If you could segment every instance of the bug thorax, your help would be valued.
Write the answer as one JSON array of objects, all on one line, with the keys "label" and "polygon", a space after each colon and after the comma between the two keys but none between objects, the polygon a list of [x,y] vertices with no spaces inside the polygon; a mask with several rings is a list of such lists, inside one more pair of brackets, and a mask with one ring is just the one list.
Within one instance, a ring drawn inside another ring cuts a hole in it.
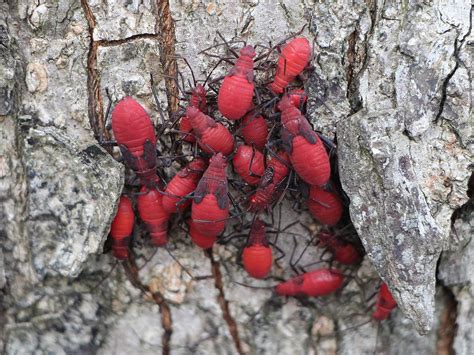
[{"label": "bug thorax", "polygon": [[190,176],[190,175],[199,177],[203,174],[207,167],[207,163],[201,158],[195,158],[195,159],[186,165],[186,167],[179,171],[178,174],[181,177],[185,177]]},{"label": "bug thorax", "polygon": [[204,131],[215,124],[214,120],[210,117],[201,112],[200,110],[195,107],[189,106],[186,111],[186,115],[190,120],[191,125],[197,135],[201,135]]},{"label": "bug thorax", "polygon": [[256,56],[256,53],[254,47],[250,45],[246,45],[248,46],[245,46],[241,49],[239,54],[240,54],[241,57],[248,57],[252,58]]},{"label": "bug thorax", "polygon": [[319,232],[317,236],[319,241],[324,245],[331,245],[335,239],[336,238],[334,234],[329,231],[323,230]]},{"label": "bug thorax", "polygon": [[204,85],[199,84],[193,89],[190,101],[190,105],[199,109],[201,112],[206,113],[207,109],[206,92],[203,86]]},{"label": "bug thorax", "polygon": [[296,89],[292,91],[288,94],[288,96],[293,106],[299,109],[301,105],[307,102],[308,97],[304,90],[300,89]]},{"label": "bug thorax", "polygon": [[275,287],[275,292],[280,295],[287,296],[295,296],[301,293],[301,286],[304,282],[304,278],[303,274],[286,281],[279,284]]},{"label": "bug thorax", "polygon": [[253,72],[253,58],[256,54],[254,49],[251,45],[243,47],[240,51],[240,55],[236,62],[235,67],[235,68],[241,72],[241,74],[245,75],[249,72]]},{"label": "bug thorax", "polygon": [[272,169],[275,175],[276,175],[280,178],[281,178],[287,175],[289,170],[288,165],[290,164],[289,159],[289,157],[287,153],[283,151],[277,152],[277,156],[272,157],[269,161],[267,167]]},{"label": "bug thorax", "polygon": [[269,243],[266,237],[265,232],[265,226],[264,222],[257,218],[252,224],[248,242],[247,241],[247,246],[260,245],[265,246],[269,246]]},{"label": "bug thorax", "polygon": [[294,106],[292,103],[292,101],[289,95],[284,95],[278,103],[277,105],[277,109],[282,112],[290,108],[294,108]]},{"label": "bug thorax", "polygon": [[208,178],[217,179],[225,179],[226,177],[226,170],[227,162],[226,158],[221,154],[223,153],[218,153],[211,158],[209,163],[209,167],[207,169],[204,174],[204,177]]}]

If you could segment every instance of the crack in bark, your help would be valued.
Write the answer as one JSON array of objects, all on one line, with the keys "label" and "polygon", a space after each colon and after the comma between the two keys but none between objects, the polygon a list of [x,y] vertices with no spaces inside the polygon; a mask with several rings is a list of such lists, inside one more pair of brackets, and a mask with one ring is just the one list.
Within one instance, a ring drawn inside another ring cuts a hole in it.
[{"label": "crack in bark", "polygon": [[164,74],[168,106],[167,110],[170,118],[178,109],[178,103],[179,92],[176,80],[177,78],[178,69],[175,51],[175,24],[171,14],[169,2],[168,0],[156,0],[156,16],[157,20],[155,28],[155,32],[160,34],[160,59]]},{"label": "crack in bark", "polygon": [[454,75],[462,62],[460,55],[460,51],[466,39],[470,34],[472,30],[472,24],[474,8],[473,4],[470,9],[470,13],[469,26],[468,32],[465,34],[461,40],[459,40],[459,35],[455,38],[453,55],[455,59],[455,65],[451,72],[447,76],[443,82],[442,87],[442,95],[440,101],[440,105],[438,113],[433,121],[436,125],[438,123],[444,110],[444,108],[447,98],[447,88],[451,79]]},{"label": "crack in bark", "polygon": [[163,295],[159,292],[152,292],[148,285],[143,284],[140,280],[137,266],[134,257],[131,252],[128,260],[128,264],[124,263],[123,264],[124,269],[129,280],[134,287],[145,293],[150,294],[155,303],[159,306],[160,311],[161,315],[161,324],[164,332],[162,338],[162,355],[170,355],[170,347],[171,337],[173,332],[172,323],[172,319],[171,310]]},{"label": "crack in bark", "polygon": [[95,44],[96,42],[99,46],[104,47],[108,47],[119,46],[123,44],[132,42],[137,40],[146,39],[160,40],[161,38],[158,34],[152,33],[141,33],[143,34],[138,34],[127,37],[122,39],[110,40],[102,40],[94,41]]},{"label": "crack in bark", "polygon": [[[349,102],[351,109],[349,115],[351,115],[359,111],[363,105],[359,90],[360,79],[365,70],[367,69],[368,61],[369,42],[374,31],[377,18],[377,0],[366,0],[366,4],[371,18],[371,26],[359,48],[357,41],[360,25],[358,20],[355,24],[354,31],[347,37],[348,45],[346,54],[348,65],[346,70],[347,90],[346,96]],[[359,63],[360,68],[356,73],[356,67]]]},{"label": "crack in bark", "polygon": [[453,347],[454,341],[456,335],[457,329],[456,321],[457,317],[457,307],[458,305],[454,295],[449,288],[443,286],[444,292],[446,296],[446,299],[444,303],[444,308],[440,314],[439,323],[439,328],[437,333],[436,352],[437,354],[446,355],[454,355],[455,351]]},{"label": "crack in bark", "polygon": [[357,112],[361,105],[361,102],[359,98],[357,93],[358,89],[356,84],[354,71],[357,59],[356,44],[358,34],[357,25],[353,32],[348,36],[348,40],[347,59],[348,65],[346,71],[347,88],[347,92],[346,97],[348,98],[351,108],[350,114]]},{"label": "crack in bark", "polygon": [[219,262],[215,260],[213,256],[212,249],[206,251],[206,254],[210,260],[211,264],[212,273],[215,281],[215,287],[219,293],[217,299],[223,313],[224,320],[225,320],[228,326],[229,331],[233,339],[236,349],[239,354],[244,354],[241,343],[238,331],[237,324],[235,320],[230,313],[228,301],[226,300],[224,291],[223,286],[222,274],[220,269]]},{"label": "crack in bark", "polygon": [[88,26],[88,30],[90,39],[89,51],[87,61],[87,80],[88,102],[88,111],[89,121],[94,134],[97,139],[104,138],[108,140],[110,139],[108,132],[106,132],[103,111],[103,104],[100,92],[100,77],[97,68],[97,55],[98,43],[94,41],[93,33],[96,25],[95,17],[87,1],[88,0],[81,0],[81,3]]}]

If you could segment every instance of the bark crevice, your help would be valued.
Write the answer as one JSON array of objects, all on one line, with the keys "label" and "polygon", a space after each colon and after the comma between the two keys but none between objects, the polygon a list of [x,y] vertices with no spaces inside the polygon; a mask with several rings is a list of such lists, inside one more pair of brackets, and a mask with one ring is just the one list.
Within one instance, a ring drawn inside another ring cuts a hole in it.
[{"label": "bark crevice", "polygon": [[98,140],[103,139],[109,140],[110,136],[105,128],[105,124],[103,110],[103,102],[100,90],[100,75],[97,66],[97,52],[99,45],[99,43],[95,41],[93,35],[96,24],[96,20],[87,0],[81,0],[81,3],[88,26],[88,30],[90,38],[89,50],[87,60],[87,81],[88,103],[88,113],[90,125],[94,133],[94,135]]},{"label": "bark crevice", "polygon": [[[460,57],[460,52],[463,45],[465,41],[471,33],[472,29],[472,24],[474,8],[473,4],[470,9],[469,28],[466,34],[459,40],[460,34],[455,38],[454,45],[454,49],[453,56],[455,60],[455,64],[454,68],[450,71],[444,80],[442,86],[442,92],[439,106],[439,110],[433,122],[436,124],[438,123],[443,113],[445,104],[447,99],[447,89],[450,81],[462,63],[465,67],[465,65]],[[448,25],[455,27],[454,25],[450,24]]]},{"label": "bark crevice", "polygon": [[170,118],[178,109],[178,104],[179,92],[176,80],[178,71],[177,61],[175,51],[175,23],[171,14],[170,5],[168,0],[156,0],[156,20],[155,32],[159,34],[160,52],[160,59],[164,75],[168,106],[168,113]]},{"label": "bark crevice", "polygon": [[457,312],[458,307],[456,299],[454,295],[448,287],[442,287],[445,294],[445,298],[444,307],[440,315],[439,320],[439,326],[437,334],[437,342],[436,344],[437,354],[452,355],[456,353],[453,346],[457,330],[456,322],[457,316],[458,310]]},{"label": "bark crevice", "polygon": [[236,322],[230,312],[229,303],[226,299],[224,289],[222,275],[220,268],[219,262],[215,260],[211,249],[205,253],[210,260],[212,273],[215,283],[215,287],[218,291],[217,299],[222,311],[224,320],[228,326],[229,331],[233,339],[236,348],[239,354],[244,354],[242,347]]},{"label": "bark crevice", "polygon": [[131,254],[128,260],[129,264],[124,264],[124,269],[130,282],[134,287],[143,292],[150,295],[153,300],[159,307],[161,315],[161,322],[163,330],[162,341],[162,355],[170,355],[170,348],[171,338],[173,331],[172,316],[170,307],[161,293],[157,291],[153,292],[148,285],[142,283],[139,278],[138,268],[132,255]]}]

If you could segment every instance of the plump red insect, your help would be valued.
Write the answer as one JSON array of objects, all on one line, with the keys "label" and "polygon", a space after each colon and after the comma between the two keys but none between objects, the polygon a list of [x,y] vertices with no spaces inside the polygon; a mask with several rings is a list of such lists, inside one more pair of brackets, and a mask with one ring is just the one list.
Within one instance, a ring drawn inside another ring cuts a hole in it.
[{"label": "plump red insect", "polygon": [[201,112],[196,108],[192,107],[188,107],[186,113],[189,118],[195,134],[198,138],[198,142],[202,150],[207,153],[217,153],[219,152],[225,155],[229,155],[233,151],[234,145],[234,138],[227,128],[210,117]]},{"label": "plump red insect", "polygon": [[397,307],[397,304],[387,285],[384,283],[382,283],[379,291],[376,304],[376,308],[373,314],[372,313],[372,318],[378,321],[382,321],[387,319],[389,317],[392,310]]},{"label": "plump red insect", "polygon": [[282,50],[277,66],[277,69],[273,83],[270,85],[270,89],[277,94],[281,94],[289,83],[295,79],[306,67],[311,57],[311,47],[308,40],[306,38],[298,37],[289,42]]},{"label": "plump red insect", "polygon": [[166,187],[162,200],[163,209],[169,213],[176,213],[178,209],[177,203],[179,204],[179,208],[182,212],[191,203],[190,199],[184,203],[182,199],[195,190],[200,179],[207,165],[207,164],[202,158],[196,158],[174,176]]},{"label": "plump red insect", "polygon": [[198,185],[195,191],[192,206],[192,212],[191,216],[196,231],[207,236],[217,236],[224,230],[229,213],[229,204],[227,178],[226,171],[227,161],[220,152],[211,158],[209,165]]},{"label": "plump red insect", "polygon": [[302,296],[315,297],[327,295],[333,293],[342,286],[344,278],[340,271],[333,269],[323,268],[321,269],[317,269],[292,278],[279,284],[275,288],[275,292],[281,296]]},{"label": "plump red insect", "polygon": [[261,279],[266,277],[270,271],[272,266],[272,250],[265,235],[265,226],[263,222],[257,218],[252,224],[249,239],[242,253],[242,261],[245,269],[250,276],[257,279]]},{"label": "plump red insect", "polygon": [[249,199],[249,210],[254,212],[263,210],[269,206],[278,194],[279,188],[282,182],[288,175],[290,163],[288,153],[281,151],[274,156],[271,156],[267,162],[267,166],[261,179],[260,180],[257,190]]},{"label": "plump red insect", "polygon": [[[201,84],[196,85],[191,94],[190,102],[189,106],[195,107],[205,114],[207,114],[208,110],[206,96],[206,92],[204,88]],[[180,131],[190,133],[192,134],[183,134],[182,139],[187,142],[192,143],[196,141],[192,131],[192,126],[189,118],[186,115],[181,118],[179,128]]]},{"label": "plump red insect", "polygon": [[335,261],[339,262],[340,264],[349,265],[357,264],[361,260],[361,256],[359,252],[356,247],[352,244],[338,239],[335,234],[328,231],[321,231],[318,233],[319,245],[324,248],[330,251],[333,255]]},{"label": "plump red insect", "polygon": [[282,138],[286,149],[289,154],[292,165],[297,174],[306,182],[311,185],[323,185],[327,183],[330,177],[330,161],[327,153],[321,140],[311,127],[307,120],[295,106],[291,102],[288,96],[284,96],[277,106],[281,112],[281,121],[283,125],[281,132]]},{"label": "plump red insect", "polygon": [[123,194],[120,198],[117,213],[112,223],[110,232],[112,244],[112,250],[115,257],[120,260],[128,259],[130,238],[133,230],[135,217],[134,214],[131,200]]},{"label": "plump red insect", "polygon": [[193,219],[189,219],[188,222],[189,230],[189,234],[191,238],[192,241],[199,247],[203,249],[207,249],[212,248],[217,238],[216,234],[211,236],[203,234],[196,229],[195,224],[192,220]]},{"label": "plump red insect", "polygon": [[156,173],[156,137],[152,121],[142,106],[131,97],[124,97],[115,107],[112,113],[112,128],[116,140],[121,150],[125,164],[133,170],[141,180],[142,184],[150,186],[155,185],[158,180]]},{"label": "plump red insect", "polygon": [[167,227],[170,214],[163,209],[162,200],[163,195],[158,190],[154,189],[149,190],[143,186],[140,191],[140,194],[137,199],[137,205],[140,217],[145,224],[150,234],[152,242],[157,247],[163,246],[168,242],[167,233]]},{"label": "plump red insect", "polygon": [[235,154],[233,158],[233,166],[235,171],[244,181],[250,185],[255,185],[259,183],[260,179],[264,172],[265,168],[264,162],[264,158],[263,154],[259,151],[247,145],[240,145],[237,149]]},{"label": "plump red insect", "polygon": [[254,145],[258,150],[263,150],[267,142],[269,130],[268,125],[263,116],[255,114],[251,112],[244,117],[241,124],[241,133],[244,140],[248,145]]},{"label": "plump red insect", "polygon": [[333,226],[337,224],[341,218],[343,213],[343,208],[342,201],[336,193],[328,191],[318,186],[311,186],[309,198],[307,202],[308,207],[311,214],[317,221],[324,225]]},{"label": "plump red insect", "polygon": [[223,116],[231,120],[236,120],[242,117],[251,109],[254,90],[253,58],[256,54],[254,48],[251,46],[245,46],[240,51],[240,55],[231,71],[224,79],[219,91],[217,100],[218,108]]}]

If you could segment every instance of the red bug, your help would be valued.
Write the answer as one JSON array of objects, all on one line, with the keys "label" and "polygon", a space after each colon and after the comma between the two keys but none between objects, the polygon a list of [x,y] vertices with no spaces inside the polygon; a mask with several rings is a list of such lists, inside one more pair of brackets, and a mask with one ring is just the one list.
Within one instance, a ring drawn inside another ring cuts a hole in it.
[{"label": "red bug", "polygon": [[215,120],[201,112],[196,108],[192,107],[188,107],[186,113],[189,118],[195,134],[199,139],[198,143],[204,152],[209,153],[216,153],[220,152],[225,155],[229,155],[233,151],[234,145],[234,138],[227,128],[220,123],[215,122]]},{"label": "red bug", "polygon": [[220,152],[211,158],[208,167],[200,181],[194,193],[194,197],[192,205],[192,211],[191,215],[196,231],[207,236],[217,236],[224,230],[229,213],[229,202],[226,169],[227,163],[225,158]]},{"label": "red bug", "polygon": [[255,185],[259,183],[260,179],[264,172],[265,168],[264,162],[264,158],[263,154],[259,151],[247,145],[240,145],[237,150],[233,158],[233,166],[235,171],[244,181],[250,185]]},{"label": "red bug", "polygon": [[307,200],[307,204],[310,212],[313,217],[322,224],[333,226],[337,224],[341,218],[343,213],[343,208],[342,201],[336,193],[328,191],[318,186],[311,186],[309,199]]},{"label": "red bug", "polygon": [[263,222],[257,218],[252,224],[249,239],[243,251],[242,258],[243,264],[245,269],[250,276],[254,278],[261,279],[266,277],[270,271],[272,266],[272,250],[269,245],[269,243],[265,235],[265,226]]},{"label": "red bug", "polygon": [[321,269],[317,269],[292,278],[279,284],[275,288],[275,292],[281,296],[302,296],[315,297],[327,295],[333,293],[342,286],[344,278],[341,272],[334,269],[323,268]]},{"label": "red bug", "polygon": [[277,191],[283,181],[287,176],[289,172],[288,166],[290,165],[288,154],[280,150],[276,155],[267,160],[267,166],[261,179],[260,180],[257,190],[249,199],[249,211],[261,211],[269,206],[277,194]]},{"label": "red bug", "polygon": [[207,249],[212,248],[218,236],[214,235],[209,236],[200,232],[196,229],[195,224],[192,220],[193,219],[189,219],[188,222],[189,230],[189,234],[191,238],[192,241],[199,247],[203,249]]},{"label": "red bug", "polygon": [[137,205],[140,217],[146,225],[151,237],[152,243],[157,247],[163,246],[168,242],[167,233],[167,227],[170,214],[163,209],[162,200],[163,194],[155,189],[148,190],[144,185],[140,190],[140,194],[137,199]]},{"label": "red bug", "polygon": [[352,244],[338,239],[335,234],[328,231],[320,231],[318,234],[319,243],[321,247],[327,248],[333,255],[335,260],[340,263],[346,265],[350,265],[358,263],[361,259],[361,256],[359,252],[356,247]]},{"label": "red bug", "polygon": [[240,51],[240,55],[231,71],[224,79],[219,91],[217,100],[218,108],[222,115],[231,120],[236,120],[242,117],[251,109],[254,89],[253,58],[256,54],[254,49],[251,45],[243,47]]},{"label": "red bug", "polygon": [[112,250],[115,257],[120,260],[128,259],[130,238],[133,230],[135,217],[134,214],[131,200],[123,194],[120,198],[117,212],[112,223],[110,232],[112,243]]},{"label": "red bug", "polygon": [[288,96],[284,96],[277,106],[281,111],[281,121],[283,125],[281,132],[282,139],[289,154],[292,165],[297,174],[306,182],[311,185],[323,185],[327,183],[330,177],[330,160],[322,142],[317,133],[313,131],[310,125],[306,119],[297,108],[293,106]]},{"label": "red bug", "polygon": [[[207,165],[207,164],[202,158],[196,158],[174,176],[166,187],[162,200],[163,207],[169,214],[177,212],[178,208],[177,204],[180,203],[183,198],[195,190],[200,179]],[[191,202],[190,200],[183,203],[179,207],[182,212]]]},{"label": "red bug", "polygon": [[[202,112],[206,114],[208,113],[208,110],[206,96],[206,92],[203,85],[200,84],[196,85],[191,94],[190,102],[190,106],[198,108]],[[180,123],[179,130],[182,132],[192,133],[192,126],[189,117],[185,115],[181,118]],[[195,137],[191,134],[188,135],[184,134],[182,139],[187,142],[192,143],[196,141]]]},{"label": "red bug", "polygon": [[255,145],[256,149],[263,150],[267,142],[268,134],[269,131],[267,123],[262,115],[258,115],[254,112],[248,114],[243,118],[241,126],[241,132],[245,142],[249,145]]},{"label": "red bug", "polygon": [[292,40],[283,48],[277,65],[277,69],[273,83],[270,84],[270,89],[277,94],[281,94],[287,85],[297,77],[306,67],[311,57],[311,47],[308,40],[305,38],[300,37]]},{"label": "red bug", "polygon": [[397,307],[397,304],[387,285],[384,283],[382,283],[378,295],[376,305],[376,309],[372,315],[372,318],[378,321],[386,320],[389,317],[392,310]]},{"label": "red bug", "polygon": [[124,97],[115,107],[112,113],[112,128],[116,140],[120,148],[125,164],[135,171],[142,183],[149,186],[153,186],[158,180],[156,173],[156,137],[153,124],[149,116],[140,104],[130,97]]}]

